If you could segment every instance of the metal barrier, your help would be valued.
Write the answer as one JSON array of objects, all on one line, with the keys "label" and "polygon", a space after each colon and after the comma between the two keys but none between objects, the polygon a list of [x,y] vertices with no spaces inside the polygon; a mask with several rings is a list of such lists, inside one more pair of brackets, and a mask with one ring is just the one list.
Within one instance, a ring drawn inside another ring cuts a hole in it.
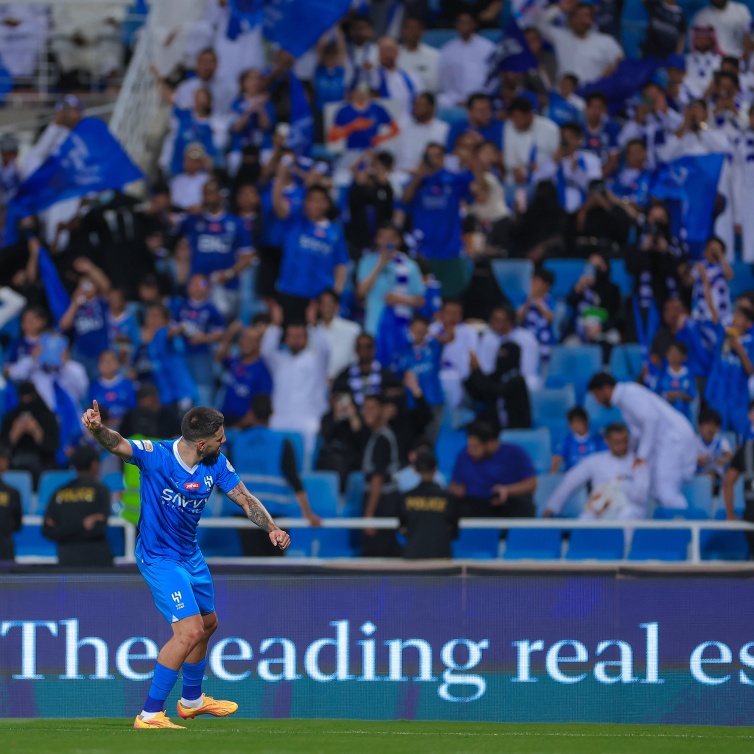
[{"label": "metal barrier", "polygon": [[[754,531],[754,524],[743,521],[728,521],[640,520],[628,522],[612,521],[585,521],[577,519],[502,519],[469,518],[460,520],[459,527],[466,529],[500,530],[517,529],[558,529],[566,531],[577,529],[623,529],[625,533],[641,529],[688,530],[691,536],[687,565],[699,565],[701,561],[700,535],[702,530],[731,531]],[[396,529],[400,526],[397,518],[331,518],[322,520],[322,528],[337,529]],[[131,524],[117,517],[110,517],[108,526],[124,529],[125,545],[125,555],[115,559],[116,563],[131,564],[136,562],[134,553],[136,534],[136,528]],[[242,517],[203,518],[199,525],[203,528],[232,529],[257,529],[256,525]],[[312,528],[309,522],[302,518],[281,518],[276,521],[282,529]],[[43,516],[24,515],[23,522],[25,526],[42,526]],[[25,563],[48,563],[51,559],[29,556],[17,559]],[[560,559],[535,561],[539,563],[563,563]],[[234,562],[256,560],[233,558]],[[729,566],[731,561],[719,561],[722,565]],[[625,559],[609,562],[622,563],[629,562]],[[674,564],[682,566],[683,562]]]}]

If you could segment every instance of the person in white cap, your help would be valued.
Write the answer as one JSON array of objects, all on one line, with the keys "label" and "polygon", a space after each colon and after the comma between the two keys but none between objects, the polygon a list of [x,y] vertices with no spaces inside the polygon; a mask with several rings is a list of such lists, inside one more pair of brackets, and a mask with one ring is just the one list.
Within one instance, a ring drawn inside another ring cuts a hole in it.
[{"label": "person in white cap", "polygon": [[629,428],[636,455],[633,465],[635,470],[647,464],[650,474],[650,493],[665,508],[682,509],[687,507],[687,500],[681,492],[683,483],[692,479],[696,469],[696,441],[694,429],[689,421],[662,398],[638,383],[619,383],[608,372],[594,375],[587,388],[601,405],[619,409]]}]

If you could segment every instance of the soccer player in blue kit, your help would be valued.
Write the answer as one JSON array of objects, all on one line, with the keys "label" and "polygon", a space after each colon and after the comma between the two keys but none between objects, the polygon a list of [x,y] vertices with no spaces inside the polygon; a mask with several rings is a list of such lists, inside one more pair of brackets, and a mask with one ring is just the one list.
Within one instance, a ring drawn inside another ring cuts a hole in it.
[{"label": "soccer player in blue kit", "polygon": [[220,449],[225,440],[223,414],[211,408],[197,407],[187,411],[182,421],[180,439],[167,441],[129,440],[102,425],[98,404],[94,401],[93,406],[84,413],[82,422],[102,448],[141,469],[141,507],[136,544],[137,564],[151,591],[156,607],[171,625],[173,636],[161,649],[144,709],[134,722],[135,729],[162,728],[184,729],[166,717],[165,703],[182,670],[183,678],[182,698],[177,702],[177,712],[183,720],[203,714],[222,717],[232,714],[239,708],[236,703],[207,697],[201,690],[209,639],[218,627],[211,574],[197,543],[196,533],[201,514],[215,485],[243,510],[251,521],[268,532],[272,543],[284,550],[290,545],[290,537],[277,526],[261,502],[248,491]]}]

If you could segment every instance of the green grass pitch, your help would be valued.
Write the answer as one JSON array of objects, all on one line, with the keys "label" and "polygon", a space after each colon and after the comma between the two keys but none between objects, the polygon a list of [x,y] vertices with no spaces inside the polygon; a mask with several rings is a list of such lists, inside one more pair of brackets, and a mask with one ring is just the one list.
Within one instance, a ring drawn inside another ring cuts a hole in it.
[{"label": "green grass pitch", "polygon": [[201,719],[186,722],[186,731],[134,731],[129,720],[97,719],[81,720],[0,720],[0,751],[19,754],[194,754],[205,750],[214,754],[417,754],[619,754],[735,754],[754,751],[754,728],[727,728],[679,726],[557,725],[509,725],[426,722],[373,722],[317,720],[230,720]]}]

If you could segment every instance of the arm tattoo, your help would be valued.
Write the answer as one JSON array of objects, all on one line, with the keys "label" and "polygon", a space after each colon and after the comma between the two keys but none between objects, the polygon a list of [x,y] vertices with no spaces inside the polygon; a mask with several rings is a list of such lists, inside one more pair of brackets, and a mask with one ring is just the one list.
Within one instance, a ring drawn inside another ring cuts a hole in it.
[{"label": "arm tattoo", "polygon": [[100,446],[110,452],[114,451],[120,443],[121,438],[118,433],[103,426],[90,431]]},{"label": "arm tattoo", "polygon": [[261,528],[269,532],[277,528],[272,518],[260,501],[249,492],[242,482],[227,494],[228,498],[246,511],[248,519]]}]

